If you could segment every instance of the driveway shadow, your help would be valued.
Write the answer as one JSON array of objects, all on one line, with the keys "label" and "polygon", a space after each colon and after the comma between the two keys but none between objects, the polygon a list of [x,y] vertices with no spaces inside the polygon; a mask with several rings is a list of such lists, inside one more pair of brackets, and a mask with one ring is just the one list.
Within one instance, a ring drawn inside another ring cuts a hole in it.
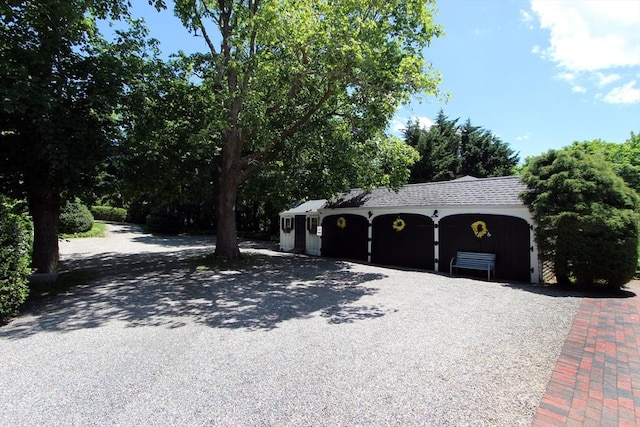
[{"label": "driveway shadow", "polygon": [[[205,246],[214,247],[216,243],[216,238],[215,234],[182,234],[178,235],[170,234],[165,235],[161,234],[154,234],[146,233],[141,226],[134,224],[117,224],[117,227],[109,229],[109,234],[117,235],[122,234],[132,234],[131,242],[147,245],[152,245],[169,248],[175,248],[199,246]],[[246,239],[239,238],[238,241],[241,248],[250,248],[259,249],[278,250],[278,242]]]},{"label": "driveway shadow", "polygon": [[370,282],[384,278],[383,274],[356,272],[350,263],[312,257],[252,252],[252,264],[241,270],[200,270],[187,258],[210,252],[204,249],[175,252],[130,254],[107,253],[66,263],[66,269],[90,273],[94,277],[78,284],[65,294],[31,305],[8,326],[0,329],[0,337],[18,339],[42,331],[62,332],[99,327],[109,322],[125,322],[127,327],[156,326],[175,328],[194,323],[216,328],[244,328],[250,330],[271,330],[286,320],[321,316],[331,323],[346,323],[385,315],[384,306],[357,304],[361,298],[376,293],[378,288]]},{"label": "driveway shadow", "polygon": [[503,285],[510,288],[522,290],[528,292],[554,297],[568,297],[591,298],[597,299],[616,298],[631,298],[637,296],[636,292],[629,287],[624,287],[618,290],[612,290],[604,288],[581,289],[577,287],[564,287],[553,284],[543,283],[539,284],[517,283],[504,283]]}]

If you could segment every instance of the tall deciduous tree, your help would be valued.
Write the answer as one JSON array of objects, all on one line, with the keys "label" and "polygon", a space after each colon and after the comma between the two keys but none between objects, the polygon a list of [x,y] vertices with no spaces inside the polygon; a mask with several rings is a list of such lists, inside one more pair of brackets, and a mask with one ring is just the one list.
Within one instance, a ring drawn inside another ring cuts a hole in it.
[{"label": "tall deciduous tree", "polygon": [[577,148],[583,149],[589,153],[600,155],[612,164],[617,174],[623,178],[628,185],[640,194],[640,133],[631,132],[630,138],[622,143],[607,142],[599,139],[591,141],[576,142],[572,145]]},{"label": "tall deciduous tree", "polygon": [[[119,147],[119,156],[113,159],[118,163],[116,169],[123,200],[128,206],[143,206],[154,215],[175,219],[176,226],[209,226],[213,211],[212,176],[215,151],[207,133],[209,111],[211,107],[210,93],[197,77],[202,63],[208,56],[198,54],[190,56],[180,54],[166,61],[156,55],[142,62],[139,78],[134,79],[125,103],[126,121],[122,126],[125,137]],[[202,221],[206,213],[207,222]]]},{"label": "tall deciduous tree", "polygon": [[96,24],[97,19],[121,19],[127,17],[128,0],[41,0],[0,2],[0,131],[0,183],[4,192],[26,196],[34,223],[33,266],[40,272],[52,272],[58,268],[58,218],[62,199],[78,194],[91,184],[117,133],[117,117],[113,114],[123,92],[126,76],[123,66],[128,55],[139,50],[144,39],[144,30],[133,22],[130,31],[120,31],[118,44],[108,44],[101,37]]},{"label": "tall deciduous tree", "polygon": [[235,211],[239,187],[254,172],[273,162],[286,161],[292,152],[319,139],[304,140],[295,136],[312,127],[321,132],[332,119],[340,118],[340,134],[350,136],[343,150],[347,152],[352,144],[364,144],[382,131],[398,105],[417,92],[435,93],[438,77],[422,57],[423,50],[441,30],[432,21],[433,0],[383,0],[366,1],[340,0],[176,0],[176,12],[187,28],[203,36],[212,55],[212,64],[207,78],[216,95],[216,107],[210,127],[213,139],[220,141],[221,151],[218,166],[217,199],[217,237],[216,254],[229,258],[239,257]]}]

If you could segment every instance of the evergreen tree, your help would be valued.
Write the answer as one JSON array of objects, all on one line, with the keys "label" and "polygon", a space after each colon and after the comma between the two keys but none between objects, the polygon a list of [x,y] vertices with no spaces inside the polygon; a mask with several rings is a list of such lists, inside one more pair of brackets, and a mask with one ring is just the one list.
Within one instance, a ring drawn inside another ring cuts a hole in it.
[{"label": "evergreen tree", "polygon": [[432,181],[432,171],[435,169],[432,162],[433,156],[432,157],[433,145],[432,141],[428,136],[428,130],[423,127],[417,120],[409,121],[403,132],[404,141],[410,146],[414,148],[420,155],[420,159],[411,169],[409,183],[415,183]]},{"label": "evergreen tree", "polygon": [[463,176],[468,175],[478,177],[506,176],[514,174],[514,168],[518,162],[518,155],[505,143],[501,139],[482,127],[472,125],[469,119],[460,128],[460,148],[461,166],[459,174]]},{"label": "evergreen tree", "polygon": [[460,157],[460,140],[459,127],[457,123],[459,119],[450,120],[446,117],[441,109],[433,126],[429,129],[428,136],[433,147],[432,156],[432,162],[434,169],[431,175],[433,181],[446,181],[460,177],[461,158]]},{"label": "evergreen tree", "polygon": [[519,160],[518,155],[505,143],[501,139],[482,127],[472,125],[469,119],[462,125],[458,124],[459,119],[450,119],[440,110],[434,124],[428,129],[422,128],[417,121],[409,122],[404,132],[404,139],[407,144],[415,148],[420,153],[420,160],[412,167],[410,182],[414,183],[450,180],[468,175],[480,178],[512,175]]},{"label": "evergreen tree", "polygon": [[529,159],[523,170],[522,178],[531,190],[522,196],[532,213],[537,225],[535,233],[542,261],[552,261],[558,283],[565,285],[572,283],[583,286],[602,285],[616,289],[628,282],[635,274],[638,255],[638,229],[640,196],[625,183],[615,172],[611,163],[600,156],[589,154],[579,147],[571,147],[561,150],[552,150],[538,157]]}]

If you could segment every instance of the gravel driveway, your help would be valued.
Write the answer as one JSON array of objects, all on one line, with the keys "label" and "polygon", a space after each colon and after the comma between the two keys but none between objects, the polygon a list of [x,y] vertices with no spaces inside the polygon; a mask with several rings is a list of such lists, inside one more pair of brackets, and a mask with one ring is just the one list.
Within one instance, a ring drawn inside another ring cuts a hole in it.
[{"label": "gravel driveway", "polygon": [[212,251],[212,238],[192,237],[159,238],[143,234],[133,226],[110,225],[107,239],[81,239],[60,243],[64,266],[99,272],[71,291],[35,308],[0,329],[0,425],[341,425],[530,425],[581,299],[561,295],[540,286],[496,283],[280,253],[250,242],[240,245],[254,254],[255,262],[243,271],[216,271],[197,269],[184,258]]}]

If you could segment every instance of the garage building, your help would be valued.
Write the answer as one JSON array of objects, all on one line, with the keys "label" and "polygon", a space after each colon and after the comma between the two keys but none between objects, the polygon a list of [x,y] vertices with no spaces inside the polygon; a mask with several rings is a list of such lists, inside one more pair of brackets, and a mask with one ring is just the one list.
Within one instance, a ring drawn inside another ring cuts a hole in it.
[{"label": "garage building", "polygon": [[[452,181],[405,185],[396,192],[387,188],[377,188],[372,190],[354,189],[333,200],[308,202],[305,212],[286,211],[281,214],[281,223],[290,217],[289,228],[281,228],[281,248],[287,251],[295,237],[291,232],[306,224],[305,238],[314,241],[311,248],[303,251],[310,254],[368,262],[377,264],[449,273],[450,260],[460,251],[491,253],[496,254],[495,275],[497,280],[539,283],[540,277],[537,248],[533,236],[534,225],[530,212],[520,199],[520,194],[528,189],[516,176],[492,178],[463,177]],[[459,274],[483,276],[487,273],[461,270]]]}]

